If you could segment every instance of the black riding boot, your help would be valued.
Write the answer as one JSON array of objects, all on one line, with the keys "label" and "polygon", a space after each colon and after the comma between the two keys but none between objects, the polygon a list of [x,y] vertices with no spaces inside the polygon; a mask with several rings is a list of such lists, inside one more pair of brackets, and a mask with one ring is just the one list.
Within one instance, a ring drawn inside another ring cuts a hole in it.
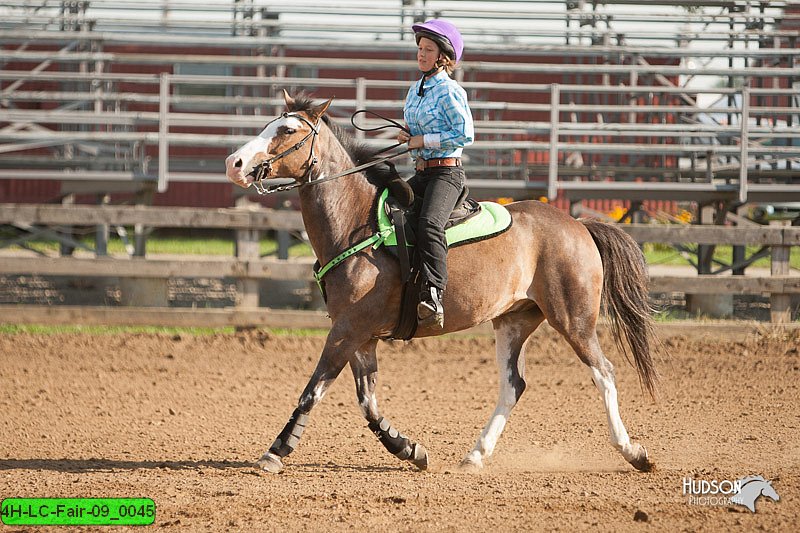
[{"label": "black riding boot", "polygon": [[428,283],[424,283],[423,288],[420,294],[420,301],[417,308],[418,317],[420,326],[425,327],[432,327],[436,325],[441,329],[443,328],[444,318],[444,311],[442,302],[443,298],[443,290],[431,285]]}]

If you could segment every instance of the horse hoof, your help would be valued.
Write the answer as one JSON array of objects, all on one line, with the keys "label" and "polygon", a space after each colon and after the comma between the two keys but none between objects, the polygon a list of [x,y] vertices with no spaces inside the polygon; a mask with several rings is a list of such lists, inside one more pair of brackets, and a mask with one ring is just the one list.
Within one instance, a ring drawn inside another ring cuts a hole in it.
[{"label": "horse hoof", "polygon": [[471,454],[469,454],[461,460],[457,468],[463,472],[479,472],[483,467],[483,462],[480,457],[481,456],[476,457]]},{"label": "horse hoof", "polygon": [[421,471],[427,470],[428,466],[428,456],[427,451],[424,446],[415,443],[412,455],[408,460],[417,467]]},{"label": "horse hoof", "polygon": [[637,444],[638,452],[636,456],[629,461],[632,466],[638,470],[642,472],[651,472],[655,470],[655,464],[649,458],[648,453],[645,447]]},{"label": "horse hoof", "polygon": [[269,452],[267,452],[257,461],[257,465],[264,471],[276,474],[281,472],[283,470],[284,466],[282,462],[278,456]]}]

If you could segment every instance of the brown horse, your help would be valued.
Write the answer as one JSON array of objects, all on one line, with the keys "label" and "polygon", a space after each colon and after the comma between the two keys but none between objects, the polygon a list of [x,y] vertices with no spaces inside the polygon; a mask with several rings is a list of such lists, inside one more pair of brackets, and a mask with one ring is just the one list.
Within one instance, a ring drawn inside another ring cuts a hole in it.
[{"label": "brown horse", "polygon": [[[619,415],[613,366],[604,355],[595,330],[603,298],[617,342],[627,356],[627,344],[644,388],[653,394],[657,378],[650,351],[652,327],[647,295],[647,278],[643,257],[636,243],[617,227],[592,220],[579,221],[550,206],[536,201],[520,201],[507,206],[514,220],[509,230],[494,238],[451,249],[448,255],[449,284],[444,298],[445,318],[444,329],[418,329],[416,337],[440,335],[491,321],[496,334],[496,358],[501,377],[498,404],[476,443],[461,463],[466,468],[481,468],[491,454],[515,404],[525,389],[523,344],[545,319],[564,337],[588,368],[605,404],[612,445],[638,470],[648,471],[654,468],[643,445],[631,441]],[[383,183],[377,171],[360,172],[332,179],[369,159],[369,152],[324,117],[331,100],[316,106],[306,97],[285,95],[288,111],[268,124],[262,132],[225,159],[228,180],[247,188],[256,178],[288,177],[297,181],[303,219],[313,250],[322,265],[350,247],[376,233],[374,215],[377,195]],[[424,470],[428,462],[426,449],[398,432],[379,411],[376,394],[377,368],[376,348],[379,338],[390,335],[398,321],[401,292],[398,261],[383,249],[369,246],[326,273],[327,308],[332,322],[321,357],[289,421],[258,463],[265,471],[280,472],[285,457],[295,449],[313,408],[348,362],[355,378],[358,402],[371,429],[390,452]]]}]

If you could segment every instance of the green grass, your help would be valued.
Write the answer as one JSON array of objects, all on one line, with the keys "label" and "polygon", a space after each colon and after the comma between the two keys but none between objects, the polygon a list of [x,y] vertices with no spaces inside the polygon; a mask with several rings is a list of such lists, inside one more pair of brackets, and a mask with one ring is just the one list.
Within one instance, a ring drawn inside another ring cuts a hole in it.
[{"label": "green grass", "polygon": [[[231,257],[235,254],[233,238],[201,236],[154,236],[147,238],[147,254],[202,255],[227,256]],[[688,266],[691,264],[677,251],[666,244],[649,243],[644,246],[644,252],[647,263],[651,265],[683,265]],[[56,241],[41,240],[29,242],[30,247],[43,252],[58,253],[59,245]],[[289,249],[289,257],[313,256],[313,251],[308,244],[296,241]],[[260,241],[260,256],[276,255],[278,247],[276,239],[265,238]],[[109,238],[108,249],[110,254],[126,254],[124,242],[115,235]],[[721,245],[716,247],[714,257],[729,264],[732,256],[732,245]],[[800,247],[792,247],[790,255],[791,268],[800,269]],[[93,249],[95,244],[93,235],[88,235],[78,240]],[[771,262],[768,256],[755,262],[753,266],[769,268]],[[760,248],[757,246],[746,246],[746,253],[748,257]],[[15,246],[8,249],[22,249]]]},{"label": "green grass", "polygon": [[668,309],[662,309],[656,311],[653,315],[653,320],[657,323],[668,323],[676,321],[689,320],[697,321],[702,319],[702,317],[684,310]]},{"label": "green grass", "polygon": [[[148,326],[92,326],[70,325],[28,325],[0,324],[0,335],[28,334],[45,335],[78,334],[77,333],[96,335],[134,334],[138,333],[195,336],[205,336],[217,334],[232,334],[236,331],[234,327],[209,328],[203,327],[170,327]],[[327,335],[328,330],[318,329],[258,328],[272,335],[279,336],[291,336],[314,337]]]},{"label": "green grass", "polygon": [[[174,237],[170,236],[152,236],[147,239],[146,254],[207,255],[233,256],[235,248],[233,238],[198,236]],[[29,247],[41,252],[58,253],[60,244],[56,241],[38,240],[27,243]],[[126,253],[125,243],[117,235],[109,236],[108,245],[108,254],[122,254]],[[298,242],[289,247],[289,257],[309,256],[313,254],[310,246],[305,243]],[[278,245],[276,240],[264,238],[260,242],[260,255],[264,256],[278,253]],[[75,239],[91,249],[95,249],[95,239],[92,234]],[[9,250],[22,250],[20,246],[11,246]]]},{"label": "green grass", "polygon": [[312,337],[325,336],[329,333],[329,329],[303,328],[292,329],[290,328],[259,328],[263,329],[269,333],[278,336],[291,336]]},{"label": "green grass", "polygon": [[[667,245],[654,243],[647,243],[644,248],[645,259],[649,265],[681,265],[690,266],[690,263],[676,250]],[[729,265],[732,260],[732,245],[720,245],[715,248],[714,258],[724,262]],[[792,247],[790,254],[790,266],[796,269],[800,269],[800,248],[796,247]],[[771,264],[769,256],[756,260],[751,266],[769,268]],[[746,257],[749,257],[761,248],[758,246],[746,246]],[[720,265],[715,265],[715,270]]]},{"label": "green grass", "polygon": [[0,324],[0,334],[10,335],[24,333],[42,335],[50,335],[83,333],[95,335],[100,334],[136,333],[203,336],[219,333],[234,333],[234,327],[214,328],[199,328],[147,326],[93,326],[71,325],[30,325]]}]

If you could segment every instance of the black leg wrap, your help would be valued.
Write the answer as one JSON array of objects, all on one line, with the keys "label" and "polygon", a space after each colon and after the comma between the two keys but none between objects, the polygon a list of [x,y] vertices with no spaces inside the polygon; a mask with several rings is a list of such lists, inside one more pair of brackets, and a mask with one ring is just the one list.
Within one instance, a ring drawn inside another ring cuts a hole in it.
[{"label": "black leg wrap", "polygon": [[271,446],[269,451],[274,454],[282,458],[290,454],[296,447],[309,419],[309,415],[300,411],[300,409],[295,409],[286,425]]},{"label": "black leg wrap", "polygon": [[413,445],[407,437],[399,433],[391,424],[387,419],[382,417],[378,421],[369,423],[368,427],[378,438],[388,451],[397,457],[402,460],[408,460],[412,458],[413,452]]}]

